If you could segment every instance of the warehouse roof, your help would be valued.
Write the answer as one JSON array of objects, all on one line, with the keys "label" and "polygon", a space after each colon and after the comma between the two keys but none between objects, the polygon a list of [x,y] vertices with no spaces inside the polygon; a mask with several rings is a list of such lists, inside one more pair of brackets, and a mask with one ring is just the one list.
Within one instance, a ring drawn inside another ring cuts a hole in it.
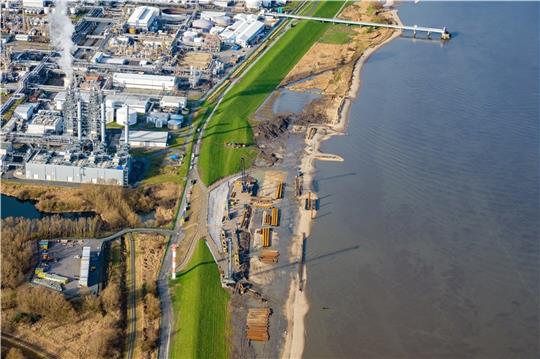
[{"label": "warehouse roof", "polygon": [[159,15],[159,9],[155,7],[142,6],[136,8],[131,15],[128,20],[128,24],[134,26],[148,26],[151,21],[157,16]]},{"label": "warehouse roof", "polygon": [[106,96],[106,103],[110,108],[114,102],[118,102],[129,105],[131,107],[146,108],[149,102],[149,97],[139,95],[123,94],[114,94]]},{"label": "warehouse roof", "polygon": [[[167,143],[168,135],[168,131],[151,131],[133,130],[129,130],[129,142],[146,142],[163,143]],[[124,141],[125,135],[125,130],[123,129],[120,139],[121,142]]]},{"label": "warehouse roof", "polygon": [[[60,91],[62,92],[58,92],[54,99],[55,102],[61,101],[65,101],[66,99],[66,92],[64,91]],[[82,102],[88,103],[90,98],[90,93],[86,92],[80,92],[80,95]]]}]

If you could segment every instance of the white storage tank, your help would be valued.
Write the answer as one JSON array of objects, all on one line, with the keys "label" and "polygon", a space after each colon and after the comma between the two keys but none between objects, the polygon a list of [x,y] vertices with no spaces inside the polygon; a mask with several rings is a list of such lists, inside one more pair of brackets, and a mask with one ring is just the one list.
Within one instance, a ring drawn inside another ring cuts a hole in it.
[{"label": "white storage tank", "polygon": [[129,125],[133,125],[137,123],[137,112],[131,109],[130,110],[128,106],[124,105],[121,108],[116,111],[116,122],[120,125],[125,125],[126,121]]},{"label": "white storage tank", "polygon": [[167,124],[168,129],[175,130],[176,130],[180,129],[182,125],[182,121],[180,120],[172,119],[168,121]]}]

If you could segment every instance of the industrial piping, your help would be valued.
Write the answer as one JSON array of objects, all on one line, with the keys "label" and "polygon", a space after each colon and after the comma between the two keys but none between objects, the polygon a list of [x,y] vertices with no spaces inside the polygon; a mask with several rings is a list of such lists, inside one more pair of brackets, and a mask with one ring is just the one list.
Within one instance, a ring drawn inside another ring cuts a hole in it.
[{"label": "industrial piping", "polygon": [[105,104],[103,101],[101,104],[101,120],[100,124],[101,128],[101,142],[105,144],[106,137],[105,130],[105,120],[106,122],[105,113]]},{"label": "industrial piping", "polygon": [[80,98],[77,103],[77,135],[78,141],[81,141],[82,139],[82,104]]}]

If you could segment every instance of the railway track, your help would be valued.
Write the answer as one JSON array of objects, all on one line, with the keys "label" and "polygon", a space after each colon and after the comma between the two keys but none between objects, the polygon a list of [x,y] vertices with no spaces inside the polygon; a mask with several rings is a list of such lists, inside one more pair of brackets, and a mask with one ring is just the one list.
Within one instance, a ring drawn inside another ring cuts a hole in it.
[{"label": "railway track", "polygon": [[135,260],[135,241],[132,234],[130,233],[128,234],[129,242],[129,248],[130,254],[129,261],[130,273],[129,284],[128,307],[128,320],[129,334],[128,339],[127,358],[132,359],[133,357],[134,350],[137,337],[136,318],[136,278],[135,267],[136,269]]},{"label": "railway track", "polygon": [[28,358],[33,359],[56,359],[57,357],[32,344],[26,342],[18,338],[7,333],[4,332],[1,334],[2,346],[19,348]]}]

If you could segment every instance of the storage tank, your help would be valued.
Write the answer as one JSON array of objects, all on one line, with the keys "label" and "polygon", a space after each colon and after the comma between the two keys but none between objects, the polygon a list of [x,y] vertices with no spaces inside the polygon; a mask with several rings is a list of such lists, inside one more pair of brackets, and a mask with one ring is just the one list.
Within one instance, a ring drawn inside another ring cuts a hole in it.
[{"label": "storage tank", "polygon": [[129,125],[133,125],[137,123],[137,113],[131,109],[126,105],[123,105],[121,108],[116,111],[116,122],[121,125],[123,125],[127,122]]},{"label": "storage tank", "polygon": [[177,130],[181,128],[182,122],[183,121],[179,120],[172,119],[168,121],[167,124],[168,129],[173,130]]},{"label": "storage tank", "polygon": [[192,26],[194,28],[200,29],[205,31],[209,31],[212,27],[214,25],[210,21],[202,19],[198,19],[198,20],[193,21]]},{"label": "storage tank", "polygon": [[231,18],[228,16],[219,16],[214,19],[216,25],[225,27],[231,24]]}]

